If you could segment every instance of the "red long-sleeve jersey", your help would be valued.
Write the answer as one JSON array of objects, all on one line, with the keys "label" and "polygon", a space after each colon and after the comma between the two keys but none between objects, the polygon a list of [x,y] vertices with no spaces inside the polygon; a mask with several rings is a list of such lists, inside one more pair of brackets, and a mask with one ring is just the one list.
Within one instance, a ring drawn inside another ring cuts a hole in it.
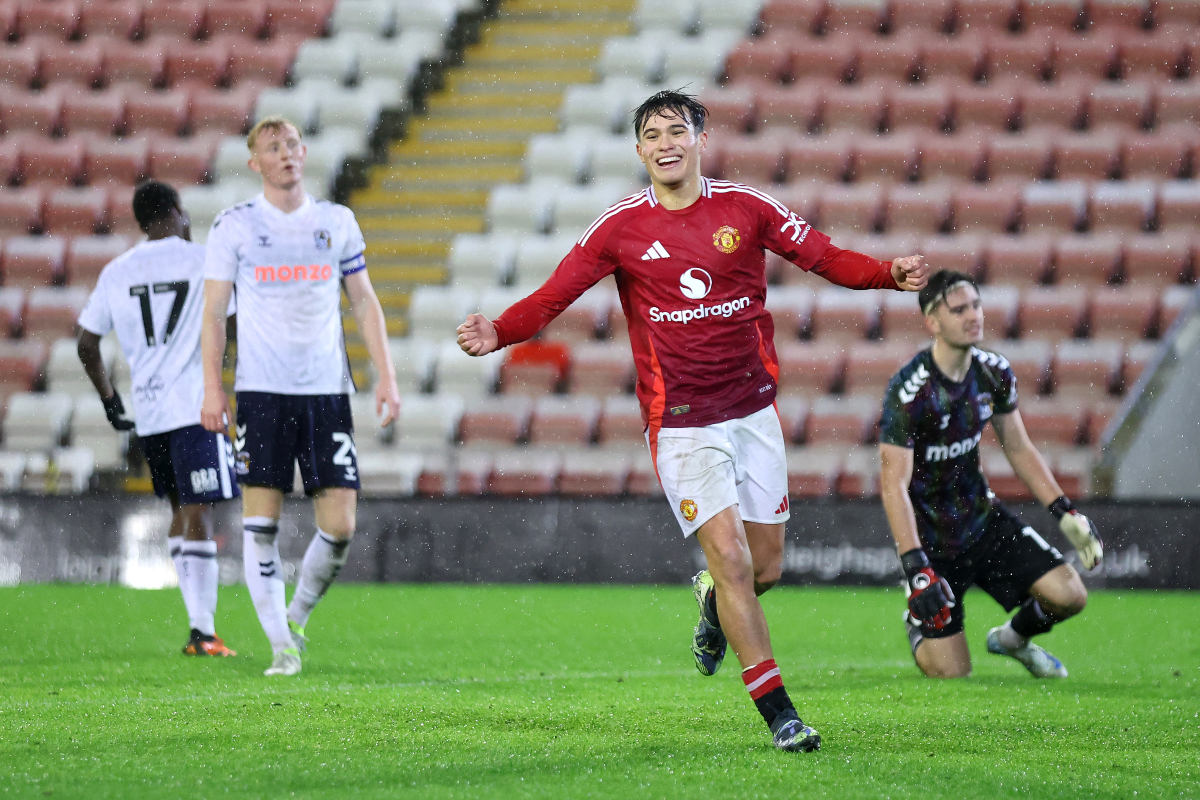
[{"label": "red long-sleeve jersey", "polygon": [[660,205],[651,187],[612,206],[592,224],[542,287],[508,309],[495,321],[500,347],[530,339],[587,290],[609,274],[614,274],[628,327],[637,373],[637,391],[645,420],[653,433],[660,427],[699,427],[746,416],[774,403],[779,370],[773,341],[773,320],[764,307],[766,294],[765,249],[777,253],[804,270],[816,272],[835,284],[852,288],[898,288],[886,262],[831,246],[829,238],[763,192],[736,183],[702,179],[702,195],[692,206],[674,212]]}]

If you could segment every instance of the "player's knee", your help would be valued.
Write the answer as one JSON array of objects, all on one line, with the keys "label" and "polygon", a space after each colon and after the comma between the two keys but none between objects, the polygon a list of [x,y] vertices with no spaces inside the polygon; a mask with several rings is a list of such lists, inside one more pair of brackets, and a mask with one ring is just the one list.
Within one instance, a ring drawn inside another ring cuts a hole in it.
[{"label": "player's knee", "polygon": [[782,564],[774,563],[761,566],[756,565],[754,582],[756,594],[761,595],[775,586],[781,578],[782,574]]},{"label": "player's knee", "polygon": [[969,677],[972,671],[970,664],[963,665],[959,664],[918,664],[926,677],[937,679],[953,679]]},{"label": "player's knee", "polygon": [[1078,579],[1068,586],[1062,597],[1058,598],[1053,612],[1056,617],[1063,619],[1073,616],[1083,611],[1086,606],[1088,598],[1086,589]]}]

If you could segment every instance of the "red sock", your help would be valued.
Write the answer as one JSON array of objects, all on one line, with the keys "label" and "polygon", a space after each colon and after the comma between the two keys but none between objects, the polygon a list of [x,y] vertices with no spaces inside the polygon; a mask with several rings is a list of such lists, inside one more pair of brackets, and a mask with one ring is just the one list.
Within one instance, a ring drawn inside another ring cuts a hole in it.
[{"label": "red sock", "polygon": [[784,687],[779,669],[774,659],[769,659],[742,671],[742,678],[756,706],[769,727],[781,712],[794,708]]}]

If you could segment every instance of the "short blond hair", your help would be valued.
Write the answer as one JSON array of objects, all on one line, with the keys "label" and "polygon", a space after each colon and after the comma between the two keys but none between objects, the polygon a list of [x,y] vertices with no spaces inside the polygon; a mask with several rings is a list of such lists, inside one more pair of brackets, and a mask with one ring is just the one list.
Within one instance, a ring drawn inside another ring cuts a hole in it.
[{"label": "short blond hair", "polygon": [[247,146],[249,150],[253,151],[260,135],[265,131],[279,131],[286,127],[292,127],[302,140],[302,132],[298,125],[280,115],[270,115],[257,122],[250,131],[247,137]]}]

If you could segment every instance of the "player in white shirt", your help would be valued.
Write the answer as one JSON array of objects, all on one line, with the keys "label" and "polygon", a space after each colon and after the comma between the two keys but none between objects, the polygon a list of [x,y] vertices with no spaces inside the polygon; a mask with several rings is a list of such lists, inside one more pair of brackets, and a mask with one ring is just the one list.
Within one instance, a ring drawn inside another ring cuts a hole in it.
[{"label": "player in white shirt", "polygon": [[[294,675],[300,671],[307,619],[346,561],[346,551],[355,529],[358,477],[349,396],[354,390],[345,348],[340,309],[340,290],[344,288],[379,379],[376,389],[376,411],[387,426],[399,411],[399,393],[388,347],[384,316],[365,269],[363,237],[350,209],[314,198],[305,193],[302,180],[306,149],[296,125],[281,117],[267,117],[254,126],[247,139],[250,167],[263,176],[263,194],[225,210],[214,222],[207,241],[205,302],[202,341],[204,372],[203,425],[212,432],[227,429],[229,404],[221,383],[221,362],[225,347],[226,307],[233,289],[237,289],[236,469],[243,492],[245,577],[260,620],[275,654],[266,675]],[[276,534],[284,495],[291,491],[298,462],[306,494],[313,496],[317,530],[304,558],[291,604],[285,605],[285,589]]]},{"label": "player in white shirt", "polygon": [[[203,378],[200,354],[200,333],[204,280],[204,247],[190,242],[190,224],[177,192],[165,183],[149,182],[137,187],[133,200],[134,216],[148,238],[106,265],[80,318],[79,356],[103,402],[109,420],[117,430],[135,430],[149,466],[156,495],[170,499],[173,513],[168,541],[190,622],[191,636],[183,651],[187,655],[236,656],[214,632],[218,589],[217,547],[211,536],[213,504],[238,496],[231,442],[224,433],[206,431],[200,424]],[[100,338],[114,329],[132,373],[134,421],[130,420],[104,366],[100,350]]]}]

